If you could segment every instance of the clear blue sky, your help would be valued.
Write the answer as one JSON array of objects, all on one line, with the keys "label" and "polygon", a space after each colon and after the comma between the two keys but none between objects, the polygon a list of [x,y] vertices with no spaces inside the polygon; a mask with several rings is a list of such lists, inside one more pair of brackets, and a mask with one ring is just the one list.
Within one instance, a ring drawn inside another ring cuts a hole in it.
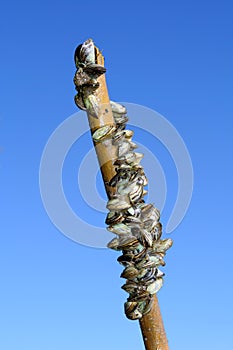
[{"label": "clear blue sky", "polygon": [[[114,100],[133,102],[155,109],[169,120],[183,137],[192,158],[195,176],[193,198],[187,214],[172,236],[175,246],[167,253],[165,285],[159,293],[160,304],[171,350],[222,349],[233,349],[233,335],[232,216],[232,134],[232,61],[233,7],[231,1],[147,1],[140,2],[120,1],[113,3],[106,1],[23,1],[3,1],[0,12],[1,58],[1,103],[0,112],[1,182],[0,195],[1,199],[0,290],[0,350],[74,350],[81,349],[142,350],[143,346],[138,323],[126,320],[122,308],[127,294],[119,288],[124,282],[119,278],[122,268],[116,262],[117,254],[106,249],[89,248],[73,242],[60,233],[48,218],[41,201],[38,182],[39,167],[42,151],[50,135],[61,122],[77,111],[73,101],[74,92],[73,79],[74,72],[73,53],[78,44],[91,36],[105,52],[109,93]],[[169,189],[172,198],[177,190],[177,179],[173,170],[169,173],[165,151],[155,145],[153,151],[164,166],[166,175],[170,176]],[[66,191],[73,193],[72,202],[75,208],[75,179],[77,168],[75,159],[78,147],[73,149],[72,160],[67,168],[66,179],[70,176],[71,182]],[[167,201],[162,218],[166,219],[172,204]],[[104,226],[104,217],[93,213],[93,218]],[[143,136],[137,135],[143,144]]]}]

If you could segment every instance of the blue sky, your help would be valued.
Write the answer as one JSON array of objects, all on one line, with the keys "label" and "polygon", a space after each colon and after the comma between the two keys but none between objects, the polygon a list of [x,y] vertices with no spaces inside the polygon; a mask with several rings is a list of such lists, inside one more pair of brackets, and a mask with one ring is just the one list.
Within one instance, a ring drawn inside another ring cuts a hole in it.
[{"label": "blue sky", "polygon": [[[4,350],[123,349],[121,350],[144,349],[138,323],[127,320],[122,310],[127,294],[119,288],[124,282],[119,278],[122,268],[116,263],[117,254],[106,249],[89,248],[73,242],[60,233],[47,216],[42,203],[38,184],[40,159],[47,140],[60,123],[78,110],[73,101],[74,94],[73,77],[75,71],[73,55],[76,46],[91,36],[106,56],[107,80],[111,98],[117,101],[126,101],[144,105],[162,114],[173,124],[183,138],[191,156],[195,177],[193,196],[187,215],[172,235],[175,244],[166,256],[165,285],[159,293],[160,305],[171,350],[228,349],[233,347],[232,329],[233,325],[232,230],[232,101],[232,5],[230,1],[153,1],[133,2],[119,1],[115,4],[105,1],[23,1],[1,3],[1,107],[0,111],[1,155],[1,232],[0,259],[1,282],[0,303],[0,348]],[[166,223],[177,191],[177,176],[171,160],[161,145],[153,140],[151,148],[163,167],[168,183],[168,198],[161,218]],[[79,195],[75,179],[82,149],[75,143],[64,165],[64,187],[75,211]],[[104,215],[93,212],[90,217],[104,227]],[[137,133],[137,137],[141,144],[148,142],[147,135]],[[90,150],[91,140],[87,135],[83,146]],[[88,215],[88,209],[83,206],[82,215]]]}]

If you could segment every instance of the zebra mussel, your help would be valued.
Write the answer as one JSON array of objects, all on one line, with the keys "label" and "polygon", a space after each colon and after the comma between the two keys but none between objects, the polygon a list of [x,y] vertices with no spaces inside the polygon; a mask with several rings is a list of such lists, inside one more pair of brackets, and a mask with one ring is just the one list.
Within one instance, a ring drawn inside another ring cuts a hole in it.
[{"label": "zebra mussel", "polygon": [[159,291],[163,284],[163,278],[164,274],[157,267],[166,265],[163,258],[172,244],[172,239],[167,239],[161,240],[162,230],[162,226],[160,222],[160,211],[151,204],[146,204],[143,198],[146,193],[144,186],[148,184],[143,168],[140,164],[143,154],[134,152],[136,145],[132,140],[133,132],[125,129],[128,120],[126,108],[118,103],[110,101],[115,124],[102,127],[95,131],[93,138],[95,142],[101,142],[107,138],[111,138],[114,146],[117,146],[118,158],[114,163],[116,172],[116,175],[109,181],[108,185],[114,188],[114,195],[108,200],[107,207],[109,211],[106,219],[107,229],[117,235],[108,244],[108,248],[118,251],[122,251],[122,255],[118,257],[118,262],[124,266],[121,277],[126,279],[126,283],[121,288],[130,294],[124,306],[125,312],[127,317],[132,320],[139,319],[151,310],[153,295]]}]

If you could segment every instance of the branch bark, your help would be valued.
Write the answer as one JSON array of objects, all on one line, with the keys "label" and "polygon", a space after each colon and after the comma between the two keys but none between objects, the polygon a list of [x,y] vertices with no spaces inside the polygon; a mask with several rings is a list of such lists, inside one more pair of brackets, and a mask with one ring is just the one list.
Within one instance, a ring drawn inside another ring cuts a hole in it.
[{"label": "branch bark", "polygon": [[[153,303],[150,312],[143,316],[140,320],[140,326],[146,350],[167,350],[169,349],[167,340],[159,307],[157,296],[153,295]],[[111,108],[106,84],[105,75],[103,74],[98,79],[99,86],[94,93],[97,101],[98,101],[98,118],[96,118],[92,115],[91,110],[87,110],[87,114],[90,127],[92,133],[101,126],[114,124],[114,120]],[[102,174],[103,179],[108,197],[112,197],[114,189],[108,185],[108,183],[116,173],[115,170],[114,162],[117,158],[116,149],[110,140],[104,140],[106,141],[96,144],[94,143]],[[97,64],[104,66],[104,58],[99,49],[95,47]]]}]

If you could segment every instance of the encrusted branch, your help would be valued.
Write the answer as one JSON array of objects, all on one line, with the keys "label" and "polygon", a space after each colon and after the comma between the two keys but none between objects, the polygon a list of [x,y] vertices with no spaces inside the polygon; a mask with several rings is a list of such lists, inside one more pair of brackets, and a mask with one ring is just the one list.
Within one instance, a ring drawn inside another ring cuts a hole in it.
[{"label": "encrusted branch", "polygon": [[87,111],[88,119],[106,190],[109,199],[107,206],[109,210],[106,220],[109,230],[117,235],[108,244],[109,248],[122,252],[117,261],[125,267],[120,277],[127,279],[122,287],[129,295],[125,305],[125,312],[127,317],[132,320],[139,319],[146,350],[167,350],[168,346],[156,294],[163,284],[163,273],[157,267],[166,265],[163,258],[172,244],[171,239],[161,239],[162,229],[159,210],[151,204],[146,204],[143,197],[146,193],[143,187],[147,185],[147,180],[143,168],[140,164],[143,155],[135,151],[136,145],[132,140],[133,132],[125,129],[128,119],[125,107],[117,103],[109,101],[105,78],[104,58],[91,39],[89,39],[77,48],[75,54],[75,61],[77,69],[74,80],[78,93],[75,97],[75,101],[78,107]]}]

